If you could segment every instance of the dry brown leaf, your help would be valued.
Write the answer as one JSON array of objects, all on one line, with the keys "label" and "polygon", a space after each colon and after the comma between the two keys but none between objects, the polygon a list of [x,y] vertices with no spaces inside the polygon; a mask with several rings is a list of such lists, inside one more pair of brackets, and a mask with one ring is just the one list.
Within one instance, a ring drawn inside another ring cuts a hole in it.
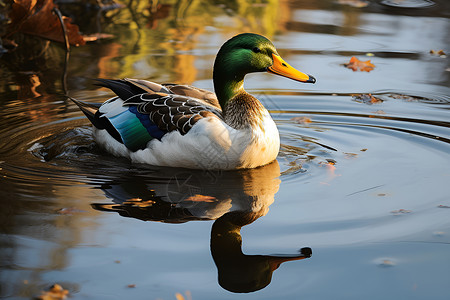
[{"label": "dry brown leaf", "polygon": [[349,63],[343,65],[346,67],[353,70],[353,71],[357,71],[357,70],[369,72],[373,70],[375,66],[376,65],[372,64],[370,60],[365,61],[361,61],[357,58],[353,56],[350,60]]},{"label": "dry brown leaf", "polygon": [[[47,39],[59,42],[64,42],[64,37],[59,18],[52,11],[55,6],[52,0],[14,0],[10,15],[11,22],[9,27],[7,36],[13,33],[18,32],[41,37]],[[70,18],[63,16],[63,21],[66,28],[67,36],[70,44],[76,46],[85,44],[84,38],[80,35],[78,25],[72,24]]]}]

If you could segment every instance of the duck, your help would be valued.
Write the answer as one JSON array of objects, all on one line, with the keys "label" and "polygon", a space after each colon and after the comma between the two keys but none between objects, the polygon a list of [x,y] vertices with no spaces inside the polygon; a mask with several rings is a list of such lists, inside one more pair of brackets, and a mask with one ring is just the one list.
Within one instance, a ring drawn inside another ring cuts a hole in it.
[{"label": "duck", "polygon": [[139,79],[97,79],[97,85],[110,89],[116,95],[102,103],[89,103],[71,98],[93,125],[93,137],[98,145],[114,156],[125,157],[133,162],[161,166],[209,170],[230,170],[254,168],[268,164],[275,160],[280,148],[280,139],[278,130],[268,111],[258,99],[244,90],[244,76],[250,73],[266,72],[304,83],[316,83],[315,78],[294,68],[282,59],[272,42],[264,36],[254,33],[242,33],[231,38],[222,45],[216,56],[213,68],[213,83],[215,93],[189,85],[175,84],[161,84]]}]

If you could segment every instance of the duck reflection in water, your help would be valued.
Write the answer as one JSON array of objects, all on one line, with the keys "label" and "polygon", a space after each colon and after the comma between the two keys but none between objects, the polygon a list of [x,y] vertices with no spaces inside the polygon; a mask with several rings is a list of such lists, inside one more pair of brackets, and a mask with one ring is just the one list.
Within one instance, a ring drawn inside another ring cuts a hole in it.
[{"label": "duck reflection in water", "polygon": [[275,161],[269,165],[253,169],[215,173],[169,168],[160,168],[142,178],[134,178],[101,186],[108,198],[112,198],[114,203],[101,204],[97,203],[91,205],[97,210],[118,212],[121,216],[135,218],[147,221],[155,221],[171,223],[180,223],[196,220],[214,220],[211,233],[211,253],[218,270],[218,282],[225,289],[232,292],[251,292],[262,289],[270,283],[273,273],[283,262],[302,259],[310,257],[312,252],[310,248],[302,248],[298,254],[292,255],[247,255],[242,252],[242,238],[240,232],[242,227],[267,214],[269,207],[274,202],[274,196],[278,190],[280,172],[278,163]]}]

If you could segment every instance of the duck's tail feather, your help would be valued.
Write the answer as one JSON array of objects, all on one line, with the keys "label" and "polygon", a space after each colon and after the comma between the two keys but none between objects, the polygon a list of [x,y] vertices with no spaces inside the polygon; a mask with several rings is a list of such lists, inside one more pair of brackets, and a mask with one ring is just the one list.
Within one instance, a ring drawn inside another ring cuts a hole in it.
[{"label": "duck's tail feather", "polygon": [[97,127],[95,123],[97,118],[95,116],[99,109],[101,105],[100,103],[87,103],[73,98],[69,96],[68,98],[74,102],[86,116],[91,122],[91,123]]},{"label": "duck's tail feather", "polygon": [[68,98],[74,102],[86,116],[93,125],[98,129],[106,129],[111,136],[120,143],[124,143],[119,133],[116,129],[107,118],[100,117],[99,109],[102,104],[98,103],[89,103],[78,100],[73,98],[69,96]]},{"label": "duck's tail feather", "polygon": [[94,79],[99,82],[94,85],[105,87],[110,89],[119,97],[124,101],[135,95],[139,94],[146,93],[147,91],[125,80],[98,79]]}]

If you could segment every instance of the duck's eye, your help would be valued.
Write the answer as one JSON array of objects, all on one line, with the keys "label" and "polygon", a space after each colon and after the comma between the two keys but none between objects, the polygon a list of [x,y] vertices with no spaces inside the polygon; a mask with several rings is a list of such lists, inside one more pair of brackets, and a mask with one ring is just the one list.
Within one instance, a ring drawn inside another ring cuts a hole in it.
[{"label": "duck's eye", "polygon": [[260,53],[261,51],[261,49],[257,47],[255,47],[251,50],[256,53]]}]

